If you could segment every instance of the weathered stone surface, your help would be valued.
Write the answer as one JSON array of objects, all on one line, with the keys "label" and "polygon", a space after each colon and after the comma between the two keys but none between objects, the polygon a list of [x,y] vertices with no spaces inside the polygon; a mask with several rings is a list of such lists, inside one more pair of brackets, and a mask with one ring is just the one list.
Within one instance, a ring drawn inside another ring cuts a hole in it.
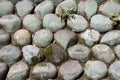
[{"label": "weathered stone surface", "polygon": [[106,64],[101,61],[87,61],[85,65],[85,70],[84,68],[85,73],[89,79],[96,80],[98,80],[106,76],[107,72],[107,68]]},{"label": "weathered stone surface", "polygon": [[21,61],[19,62],[18,62],[12,65],[10,68],[9,72],[8,72],[6,80],[26,80],[26,78],[28,75],[29,68],[26,63],[25,63]]},{"label": "weathered stone surface", "polygon": [[114,51],[118,58],[120,59],[120,45],[118,43],[118,45],[114,47]]},{"label": "weathered stone surface", "polygon": [[113,28],[112,25],[113,23],[110,19],[110,18],[101,14],[96,14],[98,15],[94,15],[91,19],[90,23],[90,27],[95,29],[96,30],[100,32],[104,32],[108,31]]},{"label": "weathered stone surface", "polygon": [[94,0],[81,0],[78,4],[78,14],[80,14],[86,17],[88,20],[96,13],[97,9],[98,5],[97,7],[97,2]]},{"label": "weathered stone surface", "polygon": [[104,44],[98,44],[92,47],[93,55],[94,57],[107,63],[111,63],[115,58],[115,56],[111,48],[108,46]]},{"label": "weathered stone surface", "polygon": [[79,37],[85,40],[85,44],[89,46],[92,46],[99,41],[100,37],[100,33],[97,31],[93,29],[87,29],[87,30],[82,33],[81,33]]},{"label": "weathered stone surface", "polygon": [[21,53],[20,49],[18,47],[11,45],[7,45],[3,47],[0,49],[0,60],[5,62],[5,63],[9,64],[9,65],[14,63],[18,61],[20,59]]},{"label": "weathered stone surface", "polygon": [[84,61],[88,60],[90,52],[89,48],[86,46],[82,44],[77,44],[73,46],[69,48],[68,47],[68,52],[69,56],[73,59],[76,59],[82,62],[86,62]]},{"label": "weathered stone surface", "polygon": [[32,14],[28,14],[30,15],[26,15],[23,20],[23,26],[28,30],[34,33],[35,32],[41,28],[42,27],[42,23],[41,19],[40,21],[38,17]]},{"label": "weathered stone surface", "polygon": [[18,1],[15,6],[16,8],[17,14],[21,17],[23,17],[31,12],[34,6],[33,7],[33,2],[29,0],[21,0],[23,1]]},{"label": "weathered stone surface", "polygon": [[12,32],[13,33],[14,32],[21,27],[21,20],[20,19],[17,15],[13,14],[9,14],[9,15],[2,16],[0,19],[0,26],[1,24],[3,28],[8,32]]},{"label": "weathered stone surface", "polygon": [[100,43],[104,43],[110,45],[111,46],[115,46],[115,45],[120,43],[120,30],[113,30],[111,31],[110,31],[104,34],[102,38],[101,39]]},{"label": "weathered stone surface", "polygon": [[112,79],[113,78],[115,80],[119,80],[120,78],[120,61],[116,61],[114,62],[110,65],[110,66],[108,70],[108,72]]},{"label": "weathered stone surface", "polygon": [[80,75],[83,71],[82,67],[79,62],[75,60],[70,60],[72,61],[68,61],[64,63],[60,66],[59,72],[63,78],[65,80],[74,80],[78,77],[80,76]]},{"label": "weathered stone surface", "polygon": [[31,77],[36,80],[46,80],[51,79],[55,77],[57,73],[57,69],[52,63],[46,62],[43,62],[39,63],[33,67],[32,71],[31,72]]},{"label": "weathered stone surface", "polygon": [[73,14],[74,18],[69,18],[71,19],[67,21],[67,25],[71,28],[72,28],[73,31],[78,32],[84,31],[88,26],[88,24],[87,20],[83,17],[79,15],[75,14],[74,15]]},{"label": "weathered stone surface", "polygon": [[71,31],[67,30],[61,30],[57,31],[54,35],[54,38],[55,40],[59,45],[65,49],[67,49],[67,47],[68,47],[75,44],[77,42],[75,33]]},{"label": "weathered stone surface", "polygon": [[66,23],[62,20],[61,19],[61,18],[54,14],[48,14],[44,16],[43,21],[43,26],[48,29],[49,29],[54,32],[55,32],[63,28],[65,24]]},{"label": "weathered stone surface", "polygon": [[50,45],[50,43],[53,39],[53,33],[48,29],[42,29],[37,31],[36,31],[34,36],[33,39],[33,43],[39,47],[46,47],[49,43]]}]

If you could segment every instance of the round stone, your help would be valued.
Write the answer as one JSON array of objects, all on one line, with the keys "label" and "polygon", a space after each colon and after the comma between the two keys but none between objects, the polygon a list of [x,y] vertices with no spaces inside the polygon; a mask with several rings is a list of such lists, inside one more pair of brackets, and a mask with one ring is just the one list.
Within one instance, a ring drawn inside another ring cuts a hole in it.
[{"label": "round stone", "polygon": [[50,45],[50,43],[53,39],[53,33],[48,29],[40,29],[42,30],[37,30],[39,31],[35,32],[33,39],[33,43],[39,47],[46,47],[49,43]]},{"label": "round stone", "polygon": [[23,1],[18,1],[15,6],[16,8],[17,14],[21,17],[23,17],[31,12],[34,7],[33,4],[33,2],[29,0],[21,0]]},{"label": "round stone", "polygon": [[100,33],[97,31],[93,29],[87,29],[87,30],[82,33],[81,33],[79,37],[83,39],[84,39],[86,45],[91,46],[92,46],[99,41],[100,37]]},{"label": "round stone", "polygon": [[75,44],[76,44],[77,41],[75,33],[71,31],[67,30],[61,30],[57,31],[54,35],[54,38],[57,43],[62,47],[65,49],[67,49],[67,47],[71,46]]},{"label": "round stone", "polygon": [[23,56],[25,60],[28,64],[31,64],[32,62],[32,57],[37,56],[39,53],[40,49],[38,47],[31,45],[27,45],[22,48]]},{"label": "round stone", "polygon": [[88,26],[88,24],[87,20],[83,17],[79,15],[75,14],[74,15],[73,14],[74,18],[69,18],[71,19],[67,21],[67,25],[71,28],[72,28],[73,31],[78,32],[84,31]]},{"label": "round stone", "polygon": [[90,51],[88,47],[82,44],[77,44],[73,46],[69,48],[68,47],[68,52],[69,56],[73,59],[76,59],[82,62],[85,62],[89,57],[89,55]]},{"label": "round stone", "polygon": [[26,80],[28,75],[29,69],[29,68],[26,63],[22,62],[24,61],[20,61],[16,63],[11,66],[9,72],[8,72],[6,80]]},{"label": "round stone", "polygon": [[115,59],[115,55],[110,47],[104,44],[98,44],[92,47],[93,55],[94,57],[105,62],[106,63],[110,63]]},{"label": "round stone", "polygon": [[54,8],[54,5],[52,1],[50,0],[46,0],[40,3],[40,4],[36,6],[34,12],[36,13],[34,14],[38,16],[42,18],[45,17],[43,16],[49,13],[53,12]]},{"label": "round stone", "polygon": [[30,15],[26,15],[23,20],[23,25],[25,28],[31,32],[33,32],[33,33],[40,29],[42,26],[41,27],[42,21],[38,20],[40,19],[38,18],[34,15],[32,14],[28,14]]},{"label": "round stone", "polygon": [[29,44],[31,41],[31,36],[30,32],[25,29],[20,29],[14,33],[13,38],[14,43],[17,45],[23,46]]},{"label": "round stone", "polygon": [[61,18],[54,14],[48,14],[44,16],[43,21],[43,26],[48,29],[49,29],[54,32],[55,32],[63,28],[65,24],[66,23],[62,20],[61,19]]},{"label": "round stone", "polygon": [[114,51],[118,58],[120,59],[120,45],[118,43],[118,45],[114,47]]},{"label": "round stone", "polygon": [[78,61],[76,60],[70,60],[72,61],[68,61],[62,64],[59,69],[59,73],[60,73],[64,80],[76,80],[77,76],[78,78],[79,76],[83,71],[82,67]]},{"label": "round stone", "polygon": [[101,32],[105,32],[111,30],[113,28],[112,25],[113,23],[110,19],[110,18],[101,14],[96,14],[98,15],[94,15],[91,19],[90,24],[91,28],[93,28],[98,31]]},{"label": "round stone", "polygon": [[6,0],[2,0],[1,2],[0,0],[0,17],[5,15],[10,14],[13,12],[14,4],[13,6],[12,2]]},{"label": "round stone", "polygon": [[106,64],[101,61],[87,61],[85,64],[85,69],[84,69],[86,76],[90,79],[94,80],[98,80],[106,76],[107,74],[107,68]]},{"label": "round stone", "polygon": [[33,67],[32,71],[31,72],[31,77],[36,80],[46,80],[51,79],[55,77],[57,73],[57,69],[52,63],[48,62],[43,62],[39,63]]},{"label": "round stone", "polygon": [[[100,41],[100,43],[104,43],[109,45],[110,46],[115,46],[115,45],[120,43],[120,30],[112,30],[104,34]],[[114,35],[114,36],[113,37],[113,35]]]},{"label": "round stone", "polygon": [[1,60],[10,65],[11,64],[15,63],[16,62],[20,59],[21,55],[21,52],[19,48],[15,46],[11,45],[7,45],[3,47],[0,49],[0,60]]},{"label": "round stone", "polygon": [[80,2],[78,4],[78,14],[80,14],[86,17],[87,17],[87,18],[89,21],[91,17],[96,13],[97,9],[98,5],[97,7],[97,2],[94,0],[80,0]]},{"label": "round stone", "polygon": [[120,61],[116,61],[112,63],[109,67],[108,72],[111,78],[115,80],[119,80],[120,78]]}]

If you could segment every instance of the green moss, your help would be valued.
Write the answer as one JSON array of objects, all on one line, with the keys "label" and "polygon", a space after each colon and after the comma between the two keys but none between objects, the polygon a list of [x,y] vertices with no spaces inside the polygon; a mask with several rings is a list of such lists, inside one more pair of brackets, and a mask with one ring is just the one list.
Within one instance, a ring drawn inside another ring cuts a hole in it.
[{"label": "green moss", "polygon": [[31,65],[32,63],[32,65],[38,63],[39,60],[37,56],[33,56],[31,59],[32,61]]},{"label": "green moss", "polygon": [[46,63],[45,62],[41,62],[40,64],[39,62],[39,66],[46,66]]},{"label": "green moss", "polygon": [[44,50],[44,55],[47,56],[53,55],[54,53],[53,49],[51,45],[48,45]]}]

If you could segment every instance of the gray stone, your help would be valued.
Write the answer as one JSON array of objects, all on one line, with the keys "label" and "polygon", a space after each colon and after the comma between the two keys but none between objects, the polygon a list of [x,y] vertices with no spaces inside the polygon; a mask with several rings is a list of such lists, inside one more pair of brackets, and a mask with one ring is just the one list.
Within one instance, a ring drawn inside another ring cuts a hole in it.
[{"label": "gray stone", "polygon": [[114,47],[114,51],[118,58],[120,59],[120,45],[118,43],[118,45]]},{"label": "gray stone", "polygon": [[12,2],[4,0],[0,1],[0,17],[5,15],[10,14],[13,12],[14,4],[13,6]]},{"label": "gray stone", "polygon": [[90,24],[91,28],[93,28],[98,31],[100,32],[104,32],[108,31],[113,28],[112,25],[113,23],[110,19],[110,18],[101,14],[96,14],[98,15],[94,15],[91,19]]},{"label": "gray stone", "polygon": [[116,1],[118,0],[109,0],[107,1],[99,7],[99,11],[104,14],[110,16],[112,14],[119,14],[120,12],[120,4]]},{"label": "gray stone", "polygon": [[46,0],[40,3],[40,4],[36,6],[34,11],[36,15],[42,18],[45,17],[43,16],[49,13],[53,12],[54,6],[53,2],[50,0]]},{"label": "gray stone", "polygon": [[55,6],[56,6],[62,2],[63,1],[65,0],[51,0],[53,1]]},{"label": "gray stone", "polygon": [[45,0],[30,0],[33,1],[34,4],[37,5],[41,2]]},{"label": "gray stone", "polygon": [[33,67],[32,71],[31,72],[31,77],[36,80],[46,80],[51,79],[55,77],[57,73],[57,69],[52,63],[48,62],[43,62],[39,63]]},{"label": "gray stone", "polygon": [[15,6],[16,8],[17,13],[20,17],[24,18],[23,17],[31,12],[34,6],[33,7],[33,2],[29,0],[21,0],[23,1],[18,1]]},{"label": "gray stone", "polygon": [[50,44],[53,39],[53,33],[48,29],[42,29],[37,31],[36,31],[33,38],[33,43],[39,47],[45,47],[49,44]]},{"label": "gray stone", "polygon": [[34,33],[35,32],[41,28],[42,27],[41,23],[42,25],[42,21],[38,20],[40,19],[38,18],[34,15],[32,14],[28,14],[30,15],[26,15],[23,20],[23,26],[28,30]]},{"label": "gray stone", "polygon": [[21,22],[20,18],[16,15],[14,14],[9,14],[11,15],[6,15],[0,18],[0,26],[1,24],[3,28],[8,32],[12,32],[13,33],[14,32],[21,27]]},{"label": "gray stone", "polygon": [[93,29],[87,29],[86,31],[80,34],[80,38],[84,39],[85,40],[85,44],[89,46],[92,46],[99,41],[100,37],[100,33],[97,31]]},{"label": "gray stone", "polygon": [[6,64],[2,62],[0,62],[0,80],[5,80],[6,74],[7,76],[8,68],[7,64]]},{"label": "gray stone", "polygon": [[88,60],[90,52],[89,48],[86,46],[82,44],[77,44],[69,48],[68,49],[68,53],[71,58],[74,59],[80,60],[82,62],[86,62],[84,61]]},{"label": "gray stone", "polygon": [[97,2],[94,0],[81,0],[78,4],[78,14],[80,14],[86,17],[87,17],[88,20],[96,13],[97,9]]},{"label": "gray stone", "polygon": [[111,46],[115,46],[115,45],[120,43],[120,30],[113,30],[111,31],[110,31],[104,34],[102,38],[101,39],[100,43],[104,43],[110,45]]},{"label": "gray stone", "polygon": [[84,31],[88,26],[88,24],[87,20],[83,17],[79,15],[75,14],[74,15],[73,14],[74,18],[69,18],[71,19],[67,21],[67,25],[71,28],[72,28],[73,31],[78,32]]},{"label": "gray stone", "polygon": [[116,61],[112,63],[109,67],[108,72],[112,79],[116,80],[120,80],[120,61]]},{"label": "gray stone", "polygon": [[67,47],[68,47],[75,44],[76,42],[76,36],[74,32],[67,30],[61,30],[57,31],[54,35],[54,38],[55,40],[59,45],[65,49],[67,49]]},{"label": "gray stone", "polygon": [[64,63],[60,66],[59,72],[63,78],[65,80],[75,80],[78,76],[79,78],[79,76],[83,71],[82,67],[78,61],[76,60],[70,60],[72,61],[68,61]]},{"label": "gray stone", "polygon": [[26,78],[28,75],[29,68],[26,63],[23,62],[23,61],[19,61],[21,62],[18,62],[12,65],[10,68],[9,72],[8,72],[6,80],[26,80]]},{"label": "gray stone", "polygon": [[101,80],[101,78],[105,77],[107,73],[107,67],[105,63],[101,61],[87,61],[85,64],[85,70],[84,68],[85,73],[89,79],[95,80],[99,80],[100,79]]},{"label": "gray stone", "polygon": [[69,9],[70,10],[77,11],[77,5],[75,1],[73,0],[66,0],[62,2],[56,7],[55,14],[60,15],[63,13],[63,9],[66,13]]},{"label": "gray stone", "polygon": [[115,55],[110,47],[104,44],[98,44],[92,47],[93,55],[94,57],[105,62],[106,63],[110,63],[115,59]]},{"label": "gray stone", "polygon": [[63,28],[65,24],[65,22],[61,20],[61,18],[54,14],[48,14],[44,16],[43,21],[43,26],[48,29],[49,29],[54,32],[55,32]]},{"label": "gray stone", "polygon": [[11,45],[7,45],[3,47],[0,49],[0,60],[1,60],[10,65],[11,64],[15,63],[16,62],[20,59],[21,53],[20,49],[18,47]]},{"label": "gray stone", "polygon": [[31,45],[27,45],[22,48],[23,56],[25,60],[28,64],[31,64],[32,62],[31,58],[32,60],[32,56],[33,57],[38,55],[40,50],[38,47]]}]

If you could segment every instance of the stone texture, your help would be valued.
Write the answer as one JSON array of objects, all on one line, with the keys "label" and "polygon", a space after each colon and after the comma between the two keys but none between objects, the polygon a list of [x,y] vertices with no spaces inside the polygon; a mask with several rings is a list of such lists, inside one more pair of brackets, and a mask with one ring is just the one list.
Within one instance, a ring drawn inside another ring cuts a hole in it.
[{"label": "stone texture", "polygon": [[0,49],[0,60],[10,65],[11,64],[15,63],[16,62],[20,59],[21,53],[20,49],[18,47],[11,45],[7,45],[3,47]]},{"label": "stone texture", "polygon": [[46,47],[49,43],[50,45],[51,40],[52,42],[53,37],[53,33],[48,29],[42,29],[37,31],[36,31],[33,38],[33,43],[39,47]]},{"label": "stone texture", "polygon": [[6,80],[26,80],[26,78],[28,75],[29,68],[26,63],[25,63],[21,61],[20,61],[16,63],[11,66],[9,72],[8,72]]},{"label": "stone texture", "polygon": [[110,47],[104,44],[98,44],[92,47],[93,55],[94,57],[107,63],[111,63],[115,58],[115,55]]},{"label": "stone texture", "polygon": [[100,32],[105,32],[110,30],[114,27],[112,27],[113,22],[109,19],[111,18],[105,16],[101,14],[96,14],[98,15],[94,15],[91,19],[90,23],[90,27],[95,29],[96,30]]},{"label": "stone texture", "polygon": [[114,47],[114,51],[118,58],[120,59],[120,45],[118,43],[118,45]]},{"label": "stone texture", "polygon": [[72,28],[73,31],[78,32],[84,31],[88,26],[88,24],[87,20],[83,17],[79,15],[75,14],[74,15],[73,14],[74,18],[69,18],[71,19],[67,21],[67,25],[71,28]]},{"label": "stone texture", "polygon": [[90,49],[86,46],[82,44],[77,44],[73,46],[69,48],[68,47],[68,52],[69,56],[73,59],[76,59],[82,62],[84,62],[88,60],[90,53]]},{"label": "stone texture", "polygon": [[65,80],[74,80],[78,77],[80,76],[80,75],[83,71],[82,67],[79,62],[75,60],[70,60],[72,61],[68,61],[64,63],[60,66],[59,72],[63,78]]},{"label": "stone texture", "polygon": [[17,14],[21,17],[23,17],[31,12],[34,6],[33,7],[33,2],[29,0],[21,0],[23,1],[18,1],[15,6],[16,8]]},{"label": "stone texture", "polygon": [[40,21],[38,17],[32,14],[28,14],[30,15],[26,15],[23,20],[23,24],[26,29],[33,33],[40,29],[41,27],[42,29],[42,23],[41,19]]},{"label": "stone texture", "polygon": [[100,79],[101,80],[101,78],[105,77],[107,73],[107,68],[106,64],[101,61],[87,61],[85,64],[85,69],[84,69],[86,76],[90,79],[95,80],[99,80]]}]

